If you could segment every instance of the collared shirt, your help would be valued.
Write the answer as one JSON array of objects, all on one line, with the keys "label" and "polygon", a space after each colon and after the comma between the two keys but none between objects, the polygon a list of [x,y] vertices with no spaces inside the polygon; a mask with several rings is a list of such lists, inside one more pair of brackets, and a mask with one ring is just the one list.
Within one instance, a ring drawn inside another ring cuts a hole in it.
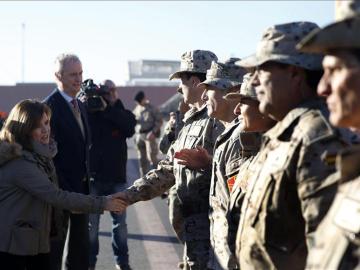
[{"label": "collared shirt", "polygon": [[69,95],[63,91],[61,90],[59,90],[59,91],[62,96],[69,104],[69,106],[73,106],[72,105],[71,103],[74,98]]},{"label": "collared shirt", "polygon": [[[236,176],[241,165],[244,161],[256,154],[260,144],[260,137],[259,133],[249,132],[243,132],[241,122],[236,118],[216,140],[214,150],[209,201],[210,205],[209,217],[210,221],[210,234],[211,244],[209,264],[209,269],[237,269],[236,262],[234,254],[235,250],[235,238],[231,231],[237,230],[237,225],[235,228],[231,226],[233,224],[228,222],[229,210],[229,204],[230,194],[232,190],[232,186],[235,181]],[[231,234],[232,238],[229,237]]]}]

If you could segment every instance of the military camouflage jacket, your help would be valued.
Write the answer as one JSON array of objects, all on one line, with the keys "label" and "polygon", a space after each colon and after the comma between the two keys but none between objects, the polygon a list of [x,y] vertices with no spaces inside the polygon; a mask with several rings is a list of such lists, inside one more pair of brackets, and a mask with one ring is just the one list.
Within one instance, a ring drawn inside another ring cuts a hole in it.
[{"label": "military camouflage jacket", "polygon": [[342,179],[334,201],[328,213],[316,231],[315,236],[314,246],[310,248],[307,263],[307,269],[314,269],[318,270],[327,269],[359,269],[360,265],[360,171],[360,147],[354,147],[345,151],[339,156],[337,162],[338,172],[333,175],[333,180]]},{"label": "military camouflage jacket", "polygon": [[143,106],[137,104],[133,111],[137,121],[137,125],[135,127],[135,132],[138,133],[147,133],[151,131],[155,133],[159,133],[162,123],[162,117],[158,109],[149,103],[147,103]]},{"label": "military camouflage jacket", "polygon": [[256,140],[253,145],[253,150],[252,148],[253,155],[248,158],[244,159],[240,166],[239,171],[236,177],[234,185],[230,194],[228,209],[227,213],[228,231],[228,243],[233,257],[235,255],[235,251],[236,235],[239,223],[241,206],[243,201],[246,190],[247,182],[248,179],[251,175],[251,166],[256,158],[261,144],[261,133],[254,133]]},{"label": "military camouflage jacket", "polygon": [[227,216],[230,193],[240,166],[242,162],[254,154],[255,143],[257,144],[258,133],[248,133],[242,132],[239,119],[235,119],[217,139],[215,144],[215,148],[213,158],[210,194],[210,232],[211,246],[209,266],[212,269],[236,269],[236,261],[234,255],[234,250],[235,238],[230,249],[228,236],[229,228],[227,220]]},{"label": "military camouflage jacket", "polygon": [[182,165],[179,165],[173,158],[173,152],[186,148],[194,148],[198,146],[204,147],[209,153],[213,152],[214,143],[218,135],[221,134],[224,128],[221,123],[208,117],[205,105],[201,110],[191,109],[185,114],[184,121],[184,126],[181,130],[176,141],[172,145],[168,152],[168,157],[164,160],[160,161],[156,170],[152,170],[125,191],[131,204],[141,200],[148,200],[160,195],[171,187],[176,184],[177,195],[181,203],[182,212],[185,222],[184,226],[185,230],[184,237],[185,242],[189,240],[206,239],[210,237],[208,213],[209,207],[209,194],[211,175],[211,167],[199,170],[192,170]]},{"label": "military camouflage jacket", "polygon": [[250,178],[242,207],[236,243],[237,247],[236,253],[241,269],[304,269],[307,253],[307,245],[311,246],[313,234],[318,225],[325,215],[336,192],[336,183],[327,180],[328,176],[335,172],[335,157],[337,152],[348,144],[328,122],[326,115],[328,115],[326,104],[318,98],[307,102],[289,112],[283,120],[265,134],[262,145]]}]

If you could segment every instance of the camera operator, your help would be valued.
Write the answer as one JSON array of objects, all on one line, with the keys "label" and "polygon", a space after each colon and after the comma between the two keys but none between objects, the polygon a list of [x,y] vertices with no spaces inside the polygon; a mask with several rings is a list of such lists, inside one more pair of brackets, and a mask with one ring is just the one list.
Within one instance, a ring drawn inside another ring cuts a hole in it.
[{"label": "camera operator", "polygon": [[[133,136],[136,123],[135,117],[131,111],[125,109],[123,104],[119,98],[115,84],[110,80],[106,80],[98,87],[90,80],[86,80],[83,85],[80,99],[85,104],[88,114],[88,118],[92,136],[92,146],[90,150],[90,168],[91,174],[90,189],[90,193],[96,195],[106,195],[121,191],[126,188],[126,175],[127,149],[126,138]],[[122,214],[117,214],[110,212],[113,221],[112,234],[112,245],[114,254],[116,261],[116,269],[129,270],[129,266],[127,238],[126,211]],[[100,215],[95,214],[91,214],[89,218],[90,222],[90,244],[89,269],[95,269],[99,247],[98,235]]]}]

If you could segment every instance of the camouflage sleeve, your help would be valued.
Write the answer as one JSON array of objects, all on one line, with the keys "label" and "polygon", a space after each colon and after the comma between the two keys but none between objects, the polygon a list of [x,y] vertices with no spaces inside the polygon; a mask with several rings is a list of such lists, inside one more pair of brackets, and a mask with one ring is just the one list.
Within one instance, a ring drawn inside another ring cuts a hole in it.
[{"label": "camouflage sleeve", "polygon": [[226,159],[227,160],[226,169],[226,176],[231,176],[238,173],[239,169],[243,162],[244,162],[249,158],[257,154],[261,141],[261,135],[256,132],[244,132],[239,128],[234,131],[232,136],[233,142],[229,147],[228,152]]},{"label": "camouflage sleeve", "polygon": [[124,191],[130,204],[137,203],[135,202],[149,200],[159,196],[170,188],[175,184],[175,178],[173,172],[173,163],[169,159],[165,159],[160,161],[157,168],[148,172],[144,177],[139,179],[134,182],[134,184]]},{"label": "camouflage sleeve", "polygon": [[155,133],[159,132],[161,128],[163,122],[161,113],[160,112],[157,108],[153,107],[154,122],[155,120],[153,131]]},{"label": "camouflage sleeve", "polygon": [[175,133],[175,129],[171,123],[169,123],[170,121],[166,124],[164,131],[164,133],[159,142],[159,147],[160,151],[164,154],[166,154],[170,147],[170,146],[176,138]]},{"label": "camouflage sleeve", "polygon": [[298,182],[298,193],[301,204],[302,212],[305,222],[305,230],[308,248],[312,246],[313,234],[317,227],[327,212],[332,202],[336,192],[337,186],[337,179],[331,176],[336,171],[335,166],[335,160],[336,154],[341,148],[340,142],[336,140],[322,140],[309,145],[303,145],[300,149],[296,173],[297,173],[296,178]]},{"label": "camouflage sleeve", "polygon": [[165,132],[161,138],[160,137],[159,146],[159,150],[164,154],[166,154],[168,151],[170,147],[174,140],[171,139],[173,134],[174,133],[165,134]]},{"label": "camouflage sleeve", "polygon": [[175,131],[175,137],[177,138],[181,130],[184,125],[183,118],[184,120],[184,113],[182,113],[179,111],[177,111],[176,114]]}]

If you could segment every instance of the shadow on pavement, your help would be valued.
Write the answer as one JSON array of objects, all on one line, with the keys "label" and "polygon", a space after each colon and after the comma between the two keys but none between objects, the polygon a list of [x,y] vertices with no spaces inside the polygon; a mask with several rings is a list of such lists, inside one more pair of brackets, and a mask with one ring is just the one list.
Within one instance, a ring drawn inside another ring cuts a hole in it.
[{"label": "shadow on pavement", "polygon": [[[179,240],[175,237],[163,236],[153,235],[135,234],[128,234],[128,239],[141,240],[146,241],[165,242],[178,244],[179,242]],[[111,232],[99,232],[99,236],[107,237],[111,237]]]}]

